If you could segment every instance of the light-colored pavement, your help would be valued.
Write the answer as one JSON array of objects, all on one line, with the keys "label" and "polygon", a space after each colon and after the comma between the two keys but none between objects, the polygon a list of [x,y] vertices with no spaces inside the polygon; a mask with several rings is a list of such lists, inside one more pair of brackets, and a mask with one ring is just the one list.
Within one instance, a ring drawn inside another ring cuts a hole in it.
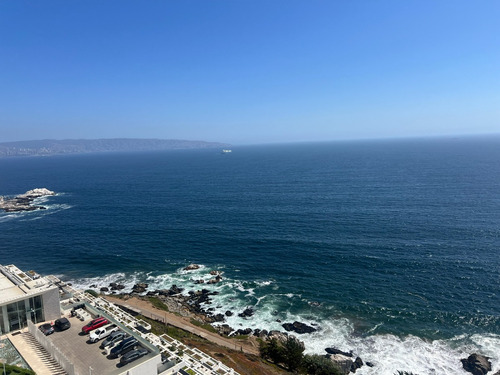
[{"label": "light-colored pavement", "polygon": [[203,329],[189,322],[188,318],[181,317],[171,313],[156,308],[146,301],[134,297],[124,300],[110,296],[105,296],[106,299],[115,304],[130,308],[144,316],[158,320],[189,332],[221,346],[255,355],[259,355],[259,351],[258,348],[246,342],[239,340],[226,338],[212,332]]},{"label": "light-colored pavement", "polygon": [[7,334],[7,336],[14,346],[31,368],[35,371],[37,375],[64,375],[66,373],[40,344],[36,340],[28,331],[27,327],[26,329],[12,333]]}]

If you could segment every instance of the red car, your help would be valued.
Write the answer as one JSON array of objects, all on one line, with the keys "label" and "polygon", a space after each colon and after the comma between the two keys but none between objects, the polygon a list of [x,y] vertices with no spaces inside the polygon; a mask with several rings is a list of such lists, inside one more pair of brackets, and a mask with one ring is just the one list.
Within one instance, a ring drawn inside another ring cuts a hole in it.
[{"label": "red car", "polygon": [[82,327],[82,331],[84,334],[88,334],[89,332],[105,325],[109,323],[109,322],[106,318],[100,317],[93,320],[89,323],[86,325]]}]

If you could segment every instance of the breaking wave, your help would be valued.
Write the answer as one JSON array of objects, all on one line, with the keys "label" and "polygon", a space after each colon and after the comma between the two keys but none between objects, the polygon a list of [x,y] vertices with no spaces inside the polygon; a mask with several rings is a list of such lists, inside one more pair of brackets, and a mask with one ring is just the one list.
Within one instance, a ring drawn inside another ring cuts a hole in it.
[{"label": "breaking wave", "polygon": [[[383,323],[377,323],[360,334],[351,319],[333,314],[328,317],[329,308],[306,301],[299,295],[281,292],[275,280],[262,280],[250,281],[225,278],[218,284],[206,284],[214,276],[209,273],[213,268],[201,265],[199,269],[187,272],[181,268],[170,274],[155,274],[151,272],[115,273],[100,277],[83,278],[72,280],[74,286],[81,289],[108,287],[111,282],[122,284],[124,293],[130,292],[136,283],[145,282],[149,284],[148,290],[167,289],[174,284],[184,289],[183,294],[187,295],[190,290],[205,288],[220,293],[212,297],[212,307],[216,313],[234,312],[223,322],[236,330],[248,328],[284,331],[282,324],[286,322],[300,321],[317,328],[317,332],[297,335],[305,344],[307,354],[325,354],[325,347],[335,347],[344,351],[351,351],[365,362],[371,362],[373,367],[364,366],[355,373],[362,375],[386,374],[391,375],[400,370],[421,374],[449,375],[466,374],[461,365],[460,359],[465,358],[473,352],[479,352],[492,358],[493,372],[500,370],[500,362],[498,351],[500,344],[500,335],[490,334],[459,335],[450,339],[430,340],[411,335],[401,336],[376,333]],[[237,315],[248,307],[252,307],[255,312],[252,317],[242,318]],[[205,280],[204,284],[196,285],[195,280]]]}]

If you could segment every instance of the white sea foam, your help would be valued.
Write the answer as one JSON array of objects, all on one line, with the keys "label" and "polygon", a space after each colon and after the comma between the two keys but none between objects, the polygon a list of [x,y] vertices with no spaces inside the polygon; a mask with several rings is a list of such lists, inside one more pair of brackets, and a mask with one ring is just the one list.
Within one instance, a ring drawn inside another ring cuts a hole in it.
[{"label": "white sea foam", "polygon": [[[381,324],[374,325],[363,338],[355,335],[352,322],[345,318],[332,318],[325,320],[314,314],[314,308],[305,315],[291,313],[289,309],[298,301],[302,301],[301,296],[289,293],[266,293],[277,289],[274,282],[251,282],[224,278],[221,283],[196,285],[193,281],[202,279],[206,281],[214,277],[209,274],[210,268],[202,265],[198,270],[185,271],[181,267],[175,273],[156,275],[138,272],[132,274],[116,273],[105,276],[73,280],[76,288],[87,289],[96,284],[97,289],[104,286],[108,287],[112,281],[125,285],[123,292],[130,292],[134,284],[146,281],[149,285],[148,290],[167,289],[174,284],[184,289],[183,294],[187,295],[189,290],[205,288],[211,291],[218,291],[218,295],[212,296],[212,305],[216,313],[225,313],[228,309],[235,314],[227,318],[225,323],[237,330],[247,328],[285,331],[281,325],[285,322],[299,321],[319,328],[315,333],[297,335],[305,344],[307,354],[325,354],[325,347],[335,347],[344,351],[351,351],[365,361],[373,363],[374,367],[363,366],[355,372],[360,375],[392,375],[399,370],[410,371],[416,374],[454,375],[467,374],[463,369],[460,360],[475,352],[491,357],[494,372],[500,370],[499,354],[500,342],[500,335],[475,335],[471,336],[461,335],[448,340],[438,340],[430,341],[414,336],[399,337],[392,335],[373,334]],[[251,318],[242,318],[237,315],[248,307],[253,307],[255,312]]]}]

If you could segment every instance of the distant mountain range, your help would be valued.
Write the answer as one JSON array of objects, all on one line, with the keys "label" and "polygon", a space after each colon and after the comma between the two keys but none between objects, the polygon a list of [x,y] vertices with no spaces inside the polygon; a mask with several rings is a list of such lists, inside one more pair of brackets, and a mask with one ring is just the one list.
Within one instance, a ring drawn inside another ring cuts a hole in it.
[{"label": "distant mountain range", "polygon": [[15,156],[43,156],[61,154],[74,154],[85,153],[108,152],[149,151],[183,149],[220,148],[226,148],[230,145],[223,143],[198,141],[157,139],[138,139],[123,138],[119,139],[102,139],[86,140],[82,139],[74,140],[40,140],[9,142],[0,143],[0,157]]}]

